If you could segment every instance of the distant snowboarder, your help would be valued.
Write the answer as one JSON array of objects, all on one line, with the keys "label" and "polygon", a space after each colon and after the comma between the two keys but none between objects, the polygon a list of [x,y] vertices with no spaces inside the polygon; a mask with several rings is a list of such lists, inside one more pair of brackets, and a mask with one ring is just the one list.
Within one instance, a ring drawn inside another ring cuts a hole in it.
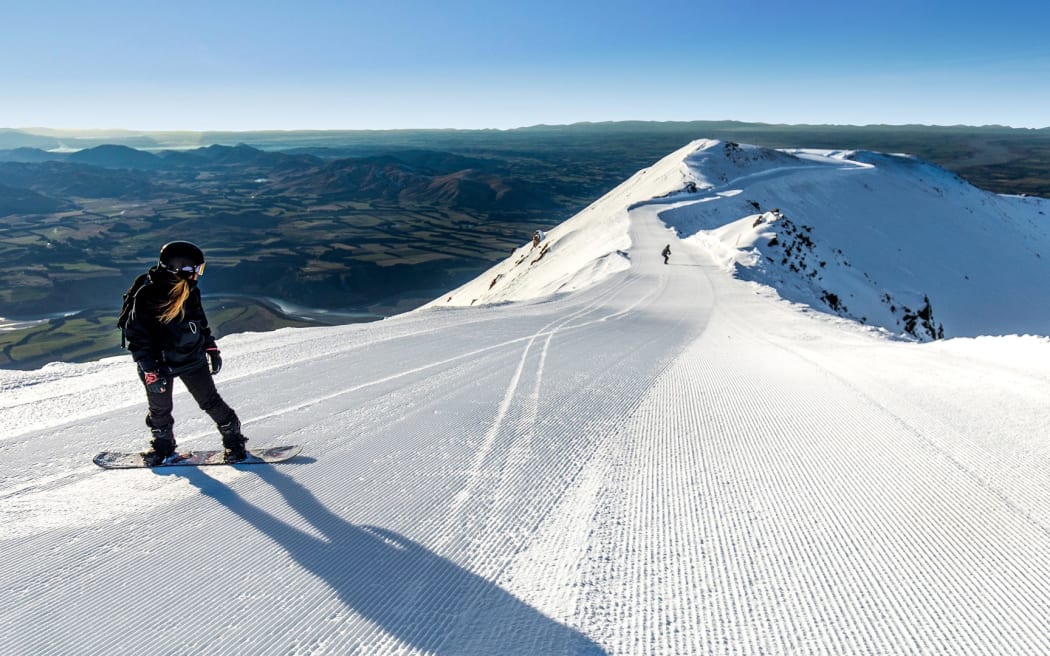
[{"label": "distant snowboarder", "polygon": [[671,254],[670,244],[667,244],[661,253],[664,259],[664,263],[665,265],[669,263],[669,258]]},{"label": "distant snowboarder", "polygon": [[533,248],[539,245],[545,238],[545,233],[541,230],[535,230],[532,237],[532,244]]},{"label": "distant snowboarder", "polygon": [[131,352],[147,394],[148,412],[146,423],[152,431],[151,447],[144,457],[149,465],[160,464],[175,454],[172,386],[175,377],[180,378],[198,404],[216,423],[221,434],[227,463],[244,460],[247,456],[240,422],[234,410],[226,404],[217,391],[212,378],[221,368],[222,360],[203,309],[197,282],[205,267],[204,254],[195,244],[176,240],[161,247],[159,263],[137,278],[127,294],[118,324],[123,329],[127,347]]}]

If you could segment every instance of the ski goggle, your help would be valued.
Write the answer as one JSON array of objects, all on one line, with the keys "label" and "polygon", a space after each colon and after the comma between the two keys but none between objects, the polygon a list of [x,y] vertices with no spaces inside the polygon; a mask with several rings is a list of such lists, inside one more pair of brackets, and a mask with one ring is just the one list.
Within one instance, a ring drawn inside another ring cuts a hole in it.
[{"label": "ski goggle", "polygon": [[206,263],[203,262],[197,265],[187,265],[177,268],[170,268],[174,273],[193,274],[199,277],[199,276],[203,275]]}]

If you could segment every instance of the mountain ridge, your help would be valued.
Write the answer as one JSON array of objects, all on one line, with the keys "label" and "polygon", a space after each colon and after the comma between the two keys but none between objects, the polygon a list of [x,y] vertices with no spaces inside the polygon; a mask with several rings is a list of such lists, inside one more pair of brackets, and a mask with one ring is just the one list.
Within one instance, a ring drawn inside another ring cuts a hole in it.
[{"label": "mountain ridge", "polygon": [[[629,266],[627,231],[630,215],[650,207],[687,247],[707,249],[738,276],[774,290],[781,298],[904,337],[924,341],[946,337],[1017,333],[1050,334],[1050,317],[1032,301],[1041,296],[1041,282],[1050,277],[1050,229],[1050,200],[1000,196],[977,189],[953,173],[913,157],[858,151],[777,150],[716,140],[697,140],[640,172],[564,223],[548,231],[541,245],[527,244],[475,280],[431,302],[430,306],[483,304],[533,299],[578,288],[582,279],[590,283]],[[573,271],[564,262],[578,262],[583,248],[585,266]]]}]

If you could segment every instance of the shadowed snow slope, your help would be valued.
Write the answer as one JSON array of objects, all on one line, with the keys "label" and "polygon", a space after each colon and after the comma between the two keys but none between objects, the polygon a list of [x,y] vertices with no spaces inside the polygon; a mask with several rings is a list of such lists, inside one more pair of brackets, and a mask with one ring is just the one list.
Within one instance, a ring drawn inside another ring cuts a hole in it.
[{"label": "shadowed snow slope", "polygon": [[[550,654],[1050,654],[1050,440],[1050,339],[1013,332],[1046,334],[1045,297],[1026,276],[1044,276],[1045,201],[991,197],[934,168],[906,158],[857,153],[776,152],[717,142],[696,142],[646,170],[486,275],[424,309],[377,323],[225,337],[219,389],[241,416],[251,446],[299,442],[304,454],[282,465],[104,471],[90,463],[96,451],[145,447],[144,396],[129,358],[0,373],[0,654],[362,654],[525,655]],[[215,448],[220,436],[177,382],[175,431],[181,448]],[[927,343],[890,337],[925,295],[946,335],[996,333]],[[841,316],[782,301],[777,295],[827,309],[834,294]],[[658,254],[672,245],[669,265]]]}]

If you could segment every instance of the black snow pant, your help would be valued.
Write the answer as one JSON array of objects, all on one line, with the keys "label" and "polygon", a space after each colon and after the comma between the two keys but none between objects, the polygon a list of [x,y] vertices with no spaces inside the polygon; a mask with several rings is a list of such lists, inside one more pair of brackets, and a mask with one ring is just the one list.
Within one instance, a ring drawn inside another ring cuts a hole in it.
[{"label": "black snow pant", "polygon": [[[237,419],[236,413],[223,401],[216,388],[209,367],[205,361],[200,367],[175,375],[182,381],[201,409],[205,411],[219,427]],[[173,379],[164,393],[147,392],[149,413],[145,423],[152,429],[159,429],[173,435],[174,419],[172,415],[173,405]],[[144,375],[138,372],[144,384]]]}]

